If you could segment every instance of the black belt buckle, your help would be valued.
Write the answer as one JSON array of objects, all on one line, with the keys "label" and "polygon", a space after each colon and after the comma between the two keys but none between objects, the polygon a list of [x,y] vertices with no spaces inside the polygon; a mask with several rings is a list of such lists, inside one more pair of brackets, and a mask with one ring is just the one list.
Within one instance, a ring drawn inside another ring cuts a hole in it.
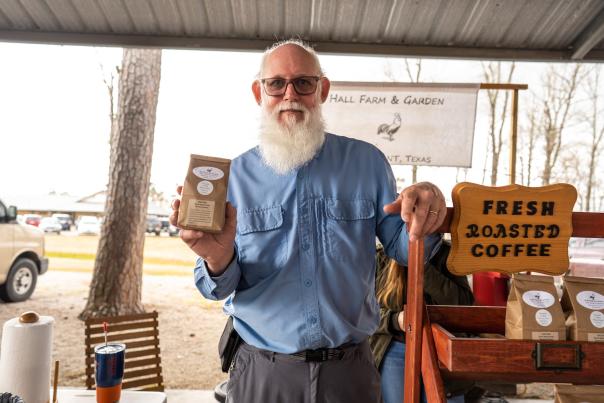
[{"label": "black belt buckle", "polygon": [[328,353],[327,349],[318,349],[314,350],[306,350],[305,353],[305,361],[308,362],[319,362],[326,361],[328,358]]},{"label": "black belt buckle", "polygon": [[333,349],[327,348],[319,348],[321,349],[309,350],[304,351],[304,357],[306,362],[321,362],[336,359],[341,360],[344,355],[344,351],[338,348]]}]

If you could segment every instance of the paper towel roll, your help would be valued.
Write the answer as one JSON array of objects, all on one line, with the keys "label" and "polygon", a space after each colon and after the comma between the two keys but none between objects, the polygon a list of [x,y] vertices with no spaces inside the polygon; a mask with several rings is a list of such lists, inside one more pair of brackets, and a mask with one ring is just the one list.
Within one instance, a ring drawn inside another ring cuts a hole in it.
[{"label": "paper towel roll", "polygon": [[21,397],[26,403],[47,403],[50,399],[50,379],[53,329],[54,318],[49,316],[41,316],[35,323],[23,323],[17,318],[11,319],[4,323],[0,351],[0,392],[8,392]]}]

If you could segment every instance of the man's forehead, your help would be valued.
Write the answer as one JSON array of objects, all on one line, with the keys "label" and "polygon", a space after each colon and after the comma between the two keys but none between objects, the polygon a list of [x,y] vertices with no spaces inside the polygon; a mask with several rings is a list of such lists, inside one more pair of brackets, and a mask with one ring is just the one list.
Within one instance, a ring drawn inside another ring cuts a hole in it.
[{"label": "man's forehead", "polygon": [[289,75],[293,74],[298,75],[312,75],[317,74],[317,66],[314,57],[303,48],[293,44],[287,44],[273,50],[267,57],[264,71],[272,76]]}]

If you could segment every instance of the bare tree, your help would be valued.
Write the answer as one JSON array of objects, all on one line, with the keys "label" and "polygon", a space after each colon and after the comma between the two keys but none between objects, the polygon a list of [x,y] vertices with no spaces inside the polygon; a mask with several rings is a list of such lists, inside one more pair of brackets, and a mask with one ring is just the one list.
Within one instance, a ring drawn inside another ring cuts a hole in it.
[{"label": "bare tree", "polygon": [[540,130],[544,141],[544,163],[542,175],[542,180],[544,185],[550,184],[552,177],[552,171],[558,159],[563,141],[563,135],[571,117],[571,113],[573,100],[580,82],[582,69],[580,64],[561,66],[550,66],[547,71],[544,78],[544,88],[545,94],[541,104],[542,114],[542,122]]},{"label": "bare tree", "polygon": [[[415,66],[415,72],[409,63],[409,60],[405,58],[405,68],[410,82],[419,83],[422,69],[422,58],[416,59]],[[417,183],[417,177],[418,165],[412,165],[412,184]]]},{"label": "bare tree", "polygon": [[[405,58],[404,61],[405,65],[405,69],[409,82],[418,83],[420,79],[422,68],[422,58],[415,59],[415,68],[413,68],[409,62],[409,59]],[[389,62],[384,67],[384,73],[388,79],[394,82],[400,81],[398,80]],[[412,183],[417,183],[417,175],[418,165],[412,165]]]},{"label": "bare tree", "polygon": [[161,50],[141,49],[124,49],[119,79],[119,94],[117,118],[111,141],[109,176],[105,214],[88,300],[80,318],[126,314],[144,311],[141,300],[143,249],[151,167],[156,110],[159,90],[161,63]]},{"label": "bare tree", "polygon": [[526,135],[520,137],[522,145],[519,157],[522,169],[521,170],[521,183],[527,186],[531,186],[533,162],[536,143],[539,127],[538,107],[534,102],[530,102],[527,116],[528,126],[523,131]]},{"label": "bare tree", "polygon": [[[488,89],[487,92],[489,103],[489,133],[491,157],[491,176],[490,178],[491,186],[495,186],[497,182],[499,161],[503,145],[503,130],[507,111],[509,96],[509,91],[492,90]],[[483,64],[483,77],[487,83],[502,83],[502,75],[505,75],[502,70],[502,62],[491,62],[487,64]],[[511,83],[515,67],[515,63],[511,63],[504,83]],[[503,104],[499,105],[500,97],[503,92]],[[485,158],[488,158],[488,151]]]},{"label": "bare tree", "polygon": [[585,211],[591,211],[595,204],[594,190],[594,186],[596,181],[596,171],[600,154],[602,150],[602,144],[604,136],[604,125],[599,118],[604,111],[600,108],[601,104],[600,91],[603,91],[600,87],[600,76],[603,69],[599,66],[592,69],[587,79],[587,88],[591,111],[587,121],[590,127],[589,157],[587,162],[588,170],[586,181]]}]

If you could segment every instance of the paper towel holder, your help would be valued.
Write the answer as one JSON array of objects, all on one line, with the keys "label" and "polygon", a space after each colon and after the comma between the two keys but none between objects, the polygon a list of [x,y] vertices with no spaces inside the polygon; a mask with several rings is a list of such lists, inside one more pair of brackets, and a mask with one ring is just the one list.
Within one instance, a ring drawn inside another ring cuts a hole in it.
[{"label": "paper towel holder", "polygon": [[20,323],[33,323],[38,322],[39,318],[39,315],[34,311],[27,311],[20,315],[19,320]]}]

